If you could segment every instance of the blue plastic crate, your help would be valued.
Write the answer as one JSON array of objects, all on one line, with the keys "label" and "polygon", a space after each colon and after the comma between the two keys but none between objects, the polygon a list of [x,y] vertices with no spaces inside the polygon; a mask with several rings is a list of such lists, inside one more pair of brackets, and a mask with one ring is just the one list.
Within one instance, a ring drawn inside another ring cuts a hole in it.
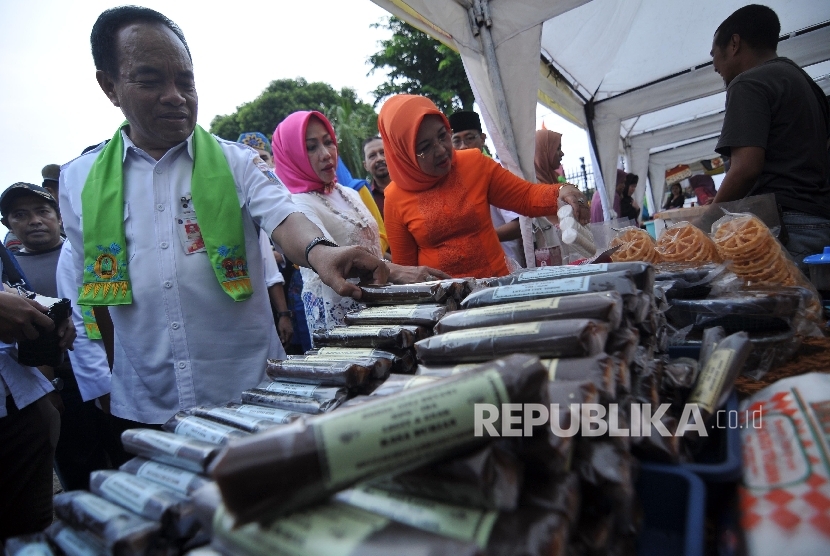
[{"label": "blue plastic crate", "polygon": [[704,549],[704,521],[706,490],[704,483],[694,474],[677,466],[643,463],[636,486],[643,510],[643,526],[637,542],[637,556],[702,556]]}]

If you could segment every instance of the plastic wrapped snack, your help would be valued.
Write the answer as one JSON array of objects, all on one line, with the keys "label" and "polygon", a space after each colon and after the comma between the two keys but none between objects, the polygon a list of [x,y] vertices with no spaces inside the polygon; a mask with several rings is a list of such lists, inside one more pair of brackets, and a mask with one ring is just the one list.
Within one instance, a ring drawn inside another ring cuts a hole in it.
[{"label": "plastic wrapped snack", "polygon": [[283,513],[323,499],[342,488],[392,472],[403,472],[487,442],[487,432],[482,430],[476,437],[474,404],[488,403],[500,407],[502,403],[546,403],[547,372],[535,357],[514,355],[482,365],[480,369],[446,378],[428,385],[331,413],[312,417],[232,443],[214,461],[211,472],[219,487],[228,510],[242,522],[262,518],[263,512]]},{"label": "plastic wrapped snack", "polygon": [[481,290],[470,295],[462,303],[462,307],[466,309],[501,304],[596,292],[604,292],[615,291],[623,296],[636,296],[639,292],[630,271],[624,271],[582,276],[577,276],[533,282],[502,286]]},{"label": "plastic wrapped snack", "polygon": [[199,406],[186,411],[190,414],[212,421],[236,428],[249,433],[254,433],[279,425],[273,420],[246,414],[238,411],[234,408],[224,407],[211,407]]},{"label": "plastic wrapped snack", "polygon": [[338,501],[387,517],[400,523],[461,541],[473,543],[486,550],[486,554],[534,556],[564,555],[567,538],[567,522],[560,514],[534,509],[520,509],[514,512],[501,513],[431,500],[397,492],[392,492],[370,487],[359,487],[339,493],[336,497]]},{"label": "plastic wrapped snack", "polygon": [[556,297],[462,310],[450,313],[443,317],[434,328],[437,334],[458,330],[545,320],[557,320],[581,318],[593,319],[608,322],[610,330],[616,329],[620,324],[622,317],[622,297],[616,292],[599,292],[562,297]]},{"label": "plastic wrapped snack", "polygon": [[751,284],[782,285],[796,285],[796,279],[789,261],[780,244],[761,220],[750,214],[728,214],[711,225],[715,244],[720,255],[727,263],[729,269]]},{"label": "plastic wrapped snack", "polygon": [[446,305],[432,304],[415,304],[413,305],[401,305],[369,307],[349,312],[345,317],[345,322],[350,325],[387,325],[394,324],[432,327],[447,311]]},{"label": "plastic wrapped snack", "polygon": [[266,373],[273,381],[286,381],[316,385],[352,388],[360,386],[375,377],[375,359],[361,358],[362,359],[348,360],[288,359],[284,360],[268,359],[266,366]]},{"label": "plastic wrapped snack", "polygon": [[197,440],[217,444],[224,444],[235,438],[242,438],[248,436],[248,433],[234,427],[228,426],[206,419],[189,415],[185,412],[179,412],[169,419],[162,427],[165,431]]},{"label": "plastic wrapped snack", "polygon": [[416,375],[427,376],[444,377],[468,371],[478,367],[481,363],[463,363],[455,365],[437,366],[418,365],[416,371]]},{"label": "plastic wrapped snack", "polygon": [[313,336],[313,343],[317,346],[329,346],[375,348],[395,348],[402,349],[411,347],[418,340],[429,335],[429,331],[422,327],[406,325],[357,325],[353,326],[337,327],[327,331],[314,331]]},{"label": "plastic wrapped snack", "polygon": [[659,254],[655,248],[656,246],[654,239],[649,235],[647,231],[634,227],[627,227],[620,230],[615,238],[611,240],[609,247],[613,248],[619,245],[622,247],[610,256],[613,262],[626,262],[637,261],[651,263],[657,263],[662,260]]},{"label": "plastic wrapped snack", "polygon": [[383,359],[391,361],[391,365],[390,372],[404,374],[411,374],[414,370],[416,363],[413,355],[410,350],[381,350],[370,348],[323,347],[306,352],[306,356],[316,356],[333,360],[341,359],[350,360],[366,357],[371,358]]},{"label": "plastic wrapped snack", "polygon": [[254,417],[260,419],[269,420],[278,424],[286,424],[303,417],[304,414],[292,411],[252,404],[240,404],[233,402],[229,402],[226,407],[240,414]]},{"label": "plastic wrapped snack", "polygon": [[426,376],[392,375],[383,383],[370,394],[373,396],[386,396],[427,384],[430,384],[436,380],[440,380],[440,377]]},{"label": "plastic wrapped snack", "polygon": [[548,369],[550,381],[589,381],[595,385],[602,401],[606,403],[616,400],[617,394],[617,376],[619,359],[603,353],[591,357],[581,358],[544,359],[540,362]]},{"label": "plastic wrapped snack", "polygon": [[62,492],[54,496],[54,511],[59,518],[74,527],[90,531],[103,540],[108,550],[115,554],[127,556],[142,556],[158,543],[161,530],[160,524],[141,517],[130,511],[86,491]]},{"label": "plastic wrapped snack", "polygon": [[555,321],[542,321],[500,326],[462,330],[441,334],[418,342],[415,347],[418,360],[428,365],[446,363],[484,361],[513,353],[529,353],[549,358],[560,357],[586,357],[602,352],[608,336],[608,324],[597,321],[582,319]]},{"label": "plastic wrapped snack", "polygon": [[700,229],[688,222],[679,222],[664,231],[657,243],[655,248],[662,260],[670,262],[705,263],[721,263],[721,258],[712,239]]},{"label": "plastic wrapped snack", "polygon": [[138,457],[130,460],[120,466],[119,470],[141,477],[184,495],[189,495],[210,482],[207,478],[192,472],[168,465]]},{"label": "plastic wrapped snack", "polygon": [[292,383],[281,381],[266,381],[254,388],[242,392],[242,399],[243,403],[271,407],[306,414],[314,414],[323,413],[335,409],[346,399],[348,392],[346,388],[341,386],[323,386],[319,384]]},{"label": "plastic wrapped snack", "polygon": [[709,420],[717,410],[724,406],[736,379],[747,360],[752,347],[746,332],[740,332],[726,337],[717,344],[709,357],[702,365],[694,387],[688,399],[686,404],[697,404],[705,421]]},{"label": "plastic wrapped snack", "polygon": [[492,442],[467,454],[450,458],[412,470],[389,479],[382,479],[371,484],[386,490],[467,506],[504,511],[516,510],[523,481],[523,465],[516,455],[512,446],[506,442]]},{"label": "plastic wrapped snack", "polygon": [[361,286],[362,291],[361,302],[371,305],[396,305],[419,304],[444,304],[450,299],[459,301],[468,295],[475,286],[475,280],[466,278],[451,279],[409,284],[388,284],[381,286]]},{"label": "plastic wrapped snack", "polygon": [[790,329],[790,324],[798,312],[801,300],[800,293],[794,288],[780,288],[765,290],[748,290],[708,299],[677,299],[673,301],[670,308],[666,313],[666,318],[671,325],[678,329],[691,326],[697,331],[721,325],[727,332],[748,331],[782,331]]},{"label": "plastic wrapped snack", "polygon": [[124,449],[129,453],[199,473],[203,473],[219,451],[219,446],[166,432],[147,429],[128,429],[122,433],[121,438]]},{"label": "plastic wrapped snack", "polygon": [[9,538],[5,540],[5,556],[56,556],[44,533],[38,533],[36,534],[19,536]]},{"label": "plastic wrapped snack", "polygon": [[95,494],[150,520],[160,523],[165,534],[177,539],[186,539],[191,537],[199,530],[193,503],[188,498],[151,481],[120,471],[101,470],[90,473],[90,490]]},{"label": "plastic wrapped snack", "polygon": [[108,556],[110,553],[107,549],[104,541],[88,531],[81,530],[74,528],[60,520],[56,520],[47,528],[46,533],[54,545],[60,549],[60,554],[67,556]]},{"label": "plastic wrapped snack", "polygon": [[[292,373],[297,377],[302,378],[307,371],[306,366],[323,366],[335,363],[346,363],[360,365],[371,369],[370,379],[385,379],[393,368],[394,356],[390,353],[385,356],[369,355],[369,353],[377,351],[370,348],[325,348],[323,349],[357,351],[362,350],[365,354],[359,356],[355,353],[338,355],[332,354],[320,354],[311,352],[301,355],[288,355],[285,363],[282,367],[286,373]],[[287,377],[296,382],[292,377]]]},{"label": "plastic wrapped snack", "polygon": [[453,539],[396,522],[386,517],[338,502],[330,502],[263,523],[254,523],[238,526],[223,506],[218,509],[214,521],[212,545],[223,553],[238,556],[269,556],[287,554],[309,556],[341,556],[378,555],[415,556],[451,554],[455,556],[483,556],[476,544]]},{"label": "plastic wrapped snack", "polygon": [[830,451],[830,374],[812,373],[780,380],[758,392],[742,403],[738,414],[743,460],[743,477],[739,492],[740,521],[747,546],[747,554],[754,556],[801,556],[827,554],[830,543],[830,529],[828,525],[828,506],[830,502],[830,466],[826,456]]},{"label": "plastic wrapped snack", "polygon": [[556,512],[569,517],[572,524],[578,519],[581,505],[581,489],[579,475],[573,471],[563,474],[552,476],[543,480],[537,480],[522,491],[520,501],[522,507],[531,507]]},{"label": "plastic wrapped snack", "polygon": [[641,262],[625,262],[619,263],[590,264],[571,266],[553,266],[530,269],[524,269],[496,280],[493,286],[504,285],[512,285],[551,280],[562,278],[585,276],[610,272],[620,272],[629,271],[638,289],[648,293],[652,291],[655,281],[655,271],[652,265]]}]

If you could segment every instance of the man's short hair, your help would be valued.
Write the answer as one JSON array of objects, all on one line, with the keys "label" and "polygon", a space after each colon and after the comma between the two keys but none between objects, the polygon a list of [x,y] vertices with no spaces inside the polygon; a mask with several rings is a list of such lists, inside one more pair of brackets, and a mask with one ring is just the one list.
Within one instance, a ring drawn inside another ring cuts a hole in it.
[{"label": "man's short hair", "polygon": [[90,38],[93,59],[96,69],[104,72],[112,77],[117,77],[119,66],[116,39],[117,33],[126,26],[137,23],[156,23],[166,26],[179,38],[192,62],[192,57],[183,33],[179,27],[171,20],[159,12],[148,8],[136,6],[122,6],[106,10],[101,13],[93,26]]},{"label": "man's short hair", "polygon": [[716,31],[714,44],[720,48],[725,48],[732,36],[736,34],[740,36],[742,41],[757,49],[765,49],[776,50],[781,29],[778,16],[771,8],[762,5],[752,4],[738,9],[720,24]]},{"label": "man's short hair", "polygon": [[367,138],[362,142],[361,151],[365,151],[365,146],[372,142],[376,140],[382,140],[381,137],[376,135],[377,136],[372,136]]}]

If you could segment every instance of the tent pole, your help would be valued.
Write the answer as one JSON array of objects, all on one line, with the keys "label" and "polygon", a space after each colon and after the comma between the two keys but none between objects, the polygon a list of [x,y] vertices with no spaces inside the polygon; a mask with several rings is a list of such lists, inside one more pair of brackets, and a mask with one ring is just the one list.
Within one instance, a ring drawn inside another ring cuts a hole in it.
[{"label": "tent pole", "polygon": [[[473,34],[480,36],[489,74],[493,85],[492,89],[499,119],[502,123],[501,133],[505,143],[517,167],[521,170],[519,155],[513,132],[512,123],[508,108],[493,41],[490,29],[492,22],[490,14],[488,0],[473,0],[473,4],[469,9]],[[531,176],[521,176],[527,179]]]}]

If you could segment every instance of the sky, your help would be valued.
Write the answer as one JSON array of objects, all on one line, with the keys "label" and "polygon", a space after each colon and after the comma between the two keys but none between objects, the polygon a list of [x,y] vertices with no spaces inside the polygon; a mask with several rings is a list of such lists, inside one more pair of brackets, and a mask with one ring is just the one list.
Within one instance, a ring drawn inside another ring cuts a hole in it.
[{"label": "sky", "polygon": [[[388,14],[369,0],[317,0],[310,2],[279,0],[258,3],[206,0],[133,0],[163,13],[182,27],[192,54],[199,98],[198,123],[207,129],[214,116],[231,113],[240,105],[254,99],[275,79],[303,77],[308,81],[323,81],[338,89],[351,86],[364,101],[374,102],[370,92],[386,79],[381,72],[366,76],[371,69],[367,58],[378,50],[378,41],[389,37],[389,31],[370,27]],[[0,190],[17,181],[41,184],[41,168],[48,163],[64,164],[79,155],[84,148],[111,137],[123,117],[118,109],[112,106],[97,85],[89,44],[91,27],[102,10],[126,3],[109,0],[30,0],[26,2],[0,1]],[[544,119],[547,128],[563,132],[564,166],[568,169],[579,165],[579,156],[588,156],[586,133],[543,108],[537,111],[537,128]]]}]

